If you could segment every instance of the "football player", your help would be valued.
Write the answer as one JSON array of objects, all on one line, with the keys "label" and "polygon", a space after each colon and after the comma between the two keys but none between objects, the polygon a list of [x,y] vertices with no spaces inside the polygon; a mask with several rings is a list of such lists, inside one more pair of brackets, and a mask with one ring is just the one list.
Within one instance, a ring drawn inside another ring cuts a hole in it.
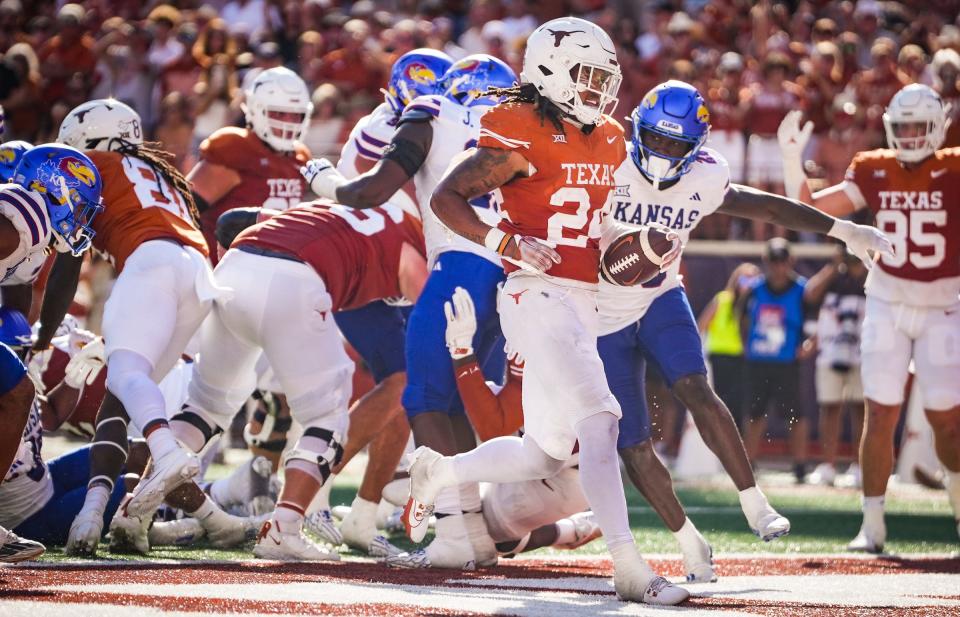
[{"label": "football player", "polygon": [[893,438],[900,415],[911,361],[914,365],[921,399],[933,431],[937,456],[945,468],[945,482],[960,534],[960,349],[960,148],[941,148],[948,125],[948,107],[933,89],[916,83],[898,91],[882,116],[889,148],[858,153],[851,162],[843,182],[810,195],[800,158],[811,131],[809,121],[801,130],[799,123],[800,112],[793,112],[782,122],[780,134],[787,191],[832,215],[845,216],[866,208],[873,214],[877,225],[891,237],[895,251],[883,256],[867,277],[865,315],[861,340],[862,374],[867,413],[860,451],[863,480],[863,525],[848,549],[875,553],[882,552],[885,540],[884,495],[893,464]]},{"label": "football player", "polygon": [[[689,559],[688,571],[697,581],[714,579],[710,556],[712,551],[686,516],[674,492],[669,473],[654,451],[643,380],[645,356],[654,361],[677,397],[688,408],[708,447],[718,456],[739,491],[740,502],[750,528],[766,542],[789,532],[790,524],[771,507],[756,482],[733,417],[710,386],[696,323],[681,282],[679,258],[646,284],[623,288],[601,279],[599,288],[600,336],[597,343],[610,387],[624,411],[617,446],[630,478],[674,534]],[[868,251],[884,250],[888,245],[878,230],[832,218],[794,200],[731,183],[728,165],[720,154],[704,146],[709,134],[709,114],[703,98],[692,85],[672,80],[653,88],[631,115],[633,129],[627,157],[614,174],[616,186],[601,248],[620,232],[655,224],[678,235],[682,244],[703,218],[715,212],[776,224],[795,230],[820,232],[846,241],[859,257],[869,262]]]},{"label": "football player", "polygon": [[[458,285],[467,289],[476,303],[479,325],[474,346],[488,376],[497,381],[502,379],[504,362],[502,337],[496,310],[496,288],[505,276],[495,252],[450,233],[427,206],[431,194],[447,170],[453,158],[477,144],[481,117],[499,98],[486,95],[487,87],[506,87],[515,83],[515,75],[504,62],[480,53],[454,63],[440,81],[444,95],[417,97],[405,108],[389,146],[384,149],[381,160],[368,172],[348,181],[325,160],[314,160],[303,169],[315,193],[354,207],[367,207],[385,202],[412,177],[415,184],[426,239],[430,277],[423,294],[409,317],[406,341],[407,384],[402,399],[416,442],[449,454],[467,450],[475,445],[475,438],[456,391],[455,378],[447,358],[443,326],[443,305]],[[486,565],[496,563],[496,551],[484,529],[478,483],[468,483],[441,493],[438,502],[437,536],[430,548],[432,561],[435,567],[461,568],[468,564]],[[479,195],[470,203],[479,216],[493,225],[498,219],[491,196]],[[470,531],[466,539],[459,531],[465,527]]]},{"label": "football player", "polygon": [[[350,410],[350,430],[340,469],[357,453],[369,444],[369,457],[362,482],[350,510],[339,527],[343,542],[367,553],[372,542],[379,542],[375,518],[383,487],[391,480],[405,448],[410,427],[402,412],[401,398],[406,382],[404,347],[407,318],[410,312],[409,301],[378,300],[358,309],[336,313],[335,318],[341,332],[370,368],[376,386]],[[454,62],[450,57],[436,50],[421,48],[403,54],[393,65],[384,95],[386,99],[373,112],[359,120],[342,150],[337,169],[346,179],[352,179],[373,168],[390,142],[404,108],[416,97],[439,94],[440,79]],[[413,216],[420,218],[413,181],[408,181],[387,200]],[[308,526],[324,521],[332,521],[328,499],[324,499],[320,510],[308,516]],[[320,493],[328,495],[333,482],[331,478]],[[328,527],[316,526],[320,531]]]},{"label": "football player", "polygon": [[[60,128],[58,141],[86,150],[104,178],[104,210],[93,222],[93,246],[108,259],[119,273],[105,306],[103,325],[106,364],[109,368],[106,384],[111,396],[106,397],[97,418],[96,441],[106,448],[119,450],[107,459],[117,463],[109,473],[91,465],[91,480],[85,503],[71,531],[68,549],[82,554],[94,551],[100,538],[103,512],[112,489],[115,474],[126,455],[126,421],[128,416],[145,437],[154,460],[153,468],[125,508],[126,514],[145,520],[152,516],[164,493],[199,473],[199,460],[180,446],[169,427],[164,396],[157,384],[176,365],[188,342],[210,310],[214,298],[221,293],[213,281],[205,240],[197,227],[198,214],[188,182],[170,162],[170,155],[143,141],[141,118],[131,107],[112,99],[97,99],[80,105],[66,116]],[[41,325],[34,349],[47,349],[76,292],[83,257],[74,253],[59,256],[51,271],[41,311]]]},{"label": "football player", "polygon": [[213,434],[226,427],[256,385],[255,364],[264,353],[290,405],[292,417],[305,427],[304,434],[284,456],[284,486],[271,519],[263,524],[254,552],[257,557],[296,561],[337,560],[339,555],[308,540],[302,532],[305,511],[341,456],[353,364],[346,354],[332,315],[338,310],[360,307],[374,300],[401,295],[415,300],[426,277],[422,230],[417,219],[390,205],[361,212],[327,202],[311,202],[286,211],[241,232],[216,269],[217,281],[233,289],[230,300],[219,303],[201,331],[198,361],[183,414],[192,420],[178,434],[183,443],[198,452]]},{"label": "football player", "polygon": [[18,140],[0,143],[0,182],[6,183],[12,181],[16,167],[25,152],[33,147],[30,143]]},{"label": "football player", "polygon": [[[423,538],[438,490],[464,482],[513,482],[550,477],[562,469],[577,441],[580,448],[580,474],[584,492],[600,526],[614,562],[614,586],[620,599],[672,606],[686,600],[689,593],[656,574],[638,553],[629,525],[616,451],[617,423],[622,411],[606,383],[596,345],[598,322],[596,308],[601,214],[607,206],[614,186],[613,173],[625,157],[623,128],[607,114],[614,107],[622,76],[612,40],[600,27],[579,18],[560,18],[541,25],[528,39],[520,85],[510,90],[506,100],[482,117],[478,149],[452,168],[433,194],[430,206],[439,220],[458,235],[503,256],[508,276],[501,293],[500,320],[509,344],[525,359],[523,389],[525,434],[522,441],[493,440],[457,457],[446,457],[426,447],[417,448],[410,467],[411,495],[404,513],[404,523],[415,542]],[[470,206],[469,200],[496,190],[502,198],[503,221],[498,224],[485,223]]]},{"label": "football player", "polygon": [[[201,213],[200,225],[209,248],[216,247],[215,229],[218,217],[227,210],[254,205],[277,210],[285,210],[303,201],[304,181],[298,170],[310,157],[309,151],[301,142],[308,126],[313,107],[305,82],[288,68],[277,67],[260,72],[246,93],[243,107],[247,128],[225,127],[216,131],[200,145],[199,160],[187,177],[193,188],[195,201]],[[211,255],[214,266],[218,260],[216,255]]]}]

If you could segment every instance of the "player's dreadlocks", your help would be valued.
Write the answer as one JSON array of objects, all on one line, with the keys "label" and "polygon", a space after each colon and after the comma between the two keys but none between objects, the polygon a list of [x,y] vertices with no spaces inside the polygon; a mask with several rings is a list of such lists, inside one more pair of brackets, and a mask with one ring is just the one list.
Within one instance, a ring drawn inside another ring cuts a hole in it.
[{"label": "player's dreadlocks", "polygon": [[[142,160],[148,164],[159,177],[163,177],[179,194],[184,201],[193,220],[194,225],[199,227],[199,212],[195,202],[190,183],[184,176],[172,163],[174,155],[162,149],[160,142],[144,142],[139,145],[132,144],[123,140],[118,140],[121,145],[114,150],[123,155],[133,156]],[[157,181],[158,191],[163,194],[163,184]]]},{"label": "player's dreadlocks", "polygon": [[[512,102],[531,103],[535,105],[540,117],[541,127],[545,119],[549,119],[552,125],[562,133],[566,133],[562,120],[567,114],[558,106],[540,93],[533,83],[522,83],[521,84],[506,88],[489,87],[486,95],[504,97],[502,102]],[[589,133],[596,127],[592,125],[584,125],[581,130],[585,133]]]}]

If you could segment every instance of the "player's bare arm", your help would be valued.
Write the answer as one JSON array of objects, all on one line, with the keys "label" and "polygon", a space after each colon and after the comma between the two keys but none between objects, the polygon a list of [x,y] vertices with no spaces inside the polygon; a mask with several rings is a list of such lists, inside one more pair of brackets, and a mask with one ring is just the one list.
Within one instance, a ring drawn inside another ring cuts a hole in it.
[{"label": "player's bare arm", "polygon": [[29,318],[33,303],[33,288],[31,284],[21,284],[19,285],[6,285],[2,287],[2,305],[19,311]]},{"label": "player's bare arm", "polygon": [[383,204],[413,176],[424,162],[432,144],[433,130],[429,122],[411,122],[402,123],[385,149],[383,156],[370,170],[349,181],[344,178],[327,159],[313,159],[301,168],[301,173],[307,181],[312,191],[320,197],[331,199],[341,204],[357,208],[371,208]]},{"label": "player's bare arm", "polygon": [[82,256],[76,257],[69,253],[59,253],[55,260],[49,276],[40,312],[41,325],[33,349],[38,351],[48,348],[56,331],[62,322],[76,293],[83,260]]},{"label": "player's bare arm", "polygon": [[837,219],[805,203],[742,185],[731,184],[719,211],[734,216],[778,224],[796,231],[809,231],[824,234],[829,232]]},{"label": "player's bare arm", "polygon": [[478,244],[483,244],[509,259],[526,263],[544,272],[560,260],[559,255],[548,246],[527,237],[519,238],[483,223],[469,204],[469,200],[483,195],[509,182],[515,178],[528,175],[529,162],[517,152],[493,148],[480,147],[450,170],[445,178],[437,187],[431,199],[431,209],[445,225],[458,234]]},{"label": "player's bare arm", "polygon": [[203,161],[199,161],[188,174],[187,179],[192,184],[194,195],[200,199],[196,200],[198,208],[201,211],[216,203],[241,183],[242,179],[236,170],[220,165]]}]

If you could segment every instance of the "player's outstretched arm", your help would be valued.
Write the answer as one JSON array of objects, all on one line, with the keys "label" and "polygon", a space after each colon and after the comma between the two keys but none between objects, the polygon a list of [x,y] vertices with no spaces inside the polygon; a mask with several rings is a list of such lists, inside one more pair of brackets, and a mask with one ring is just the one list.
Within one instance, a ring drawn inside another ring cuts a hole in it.
[{"label": "player's outstretched arm", "polygon": [[431,123],[407,121],[400,125],[388,146],[384,149],[382,158],[368,171],[348,181],[328,159],[312,159],[299,170],[314,193],[320,197],[333,200],[338,203],[356,208],[371,208],[383,204],[407,182],[418,171],[425,160],[432,144],[433,129]]},{"label": "player's outstretched arm", "polygon": [[44,350],[49,346],[56,331],[62,322],[76,293],[83,261],[83,256],[74,256],[70,253],[58,253],[50,272],[40,312],[40,326],[37,338],[32,349],[36,351]]},{"label": "player's outstretched arm", "polygon": [[483,147],[479,147],[452,168],[434,191],[430,204],[434,213],[445,225],[456,233],[476,243],[481,244],[514,262],[523,263],[539,271],[546,271],[555,263],[560,263],[560,256],[551,248],[531,238],[512,235],[482,222],[468,202],[504,185],[516,177],[528,175],[529,164],[523,156],[514,151]]},{"label": "player's outstretched arm", "polygon": [[202,212],[210,208],[242,182],[242,179],[237,171],[225,166],[201,160],[191,170],[187,176],[187,180],[191,183],[193,195],[199,211]]}]

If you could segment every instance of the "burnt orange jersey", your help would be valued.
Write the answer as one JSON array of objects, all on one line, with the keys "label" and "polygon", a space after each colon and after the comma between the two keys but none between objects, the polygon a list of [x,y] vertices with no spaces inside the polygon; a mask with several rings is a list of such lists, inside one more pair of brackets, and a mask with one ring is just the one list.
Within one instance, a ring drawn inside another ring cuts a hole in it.
[{"label": "burnt orange jersey", "polygon": [[886,233],[894,245],[894,257],[883,256],[879,263],[882,270],[894,277],[910,281],[929,282],[960,276],[960,148],[947,148],[938,151],[915,167],[906,170],[896,159],[895,150],[883,149],[857,153],[847,171],[845,181],[856,186],[858,207],[866,206],[874,213],[877,227]]},{"label": "burnt orange jersey", "polygon": [[119,273],[122,269],[126,260],[134,250],[148,240],[169,239],[195,248],[208,256],[207,245],[201,233],[195,226],[183,197],[145,161],[136,157],[113,152],[87,151],[88,155],[99,170],[103,183],[102,197],[104,208],[92,222],[94,232],[93,247],[106,256]]},{"label": "burnt orange jersey", "polygon": [[[542,119],[532,104],[509,103],[496,106],[481,117],[479,146],[518,151],[531,165],[531,176],[514,179],[500,188],[503,220],[500,226],[506,231],[537,238],[556,248],[562,260],[547,271],[547,275],[592,283],[598,282],[600,218],[614,187],[614,173],[625,157],[624,129],[607,115],[589,135],[567,122],[560,131],[548,120]],[[513,264],[505,263],[506,272],[518,269]]]},{"label": "burnt orange jersey", "polygon": [[300,143],[292,153],[282,153],[275,151],[248,129],[226,127],[218,130],[200,144],[200,157],[202,161],[232,169],[240,176],[241,182],[201,215],[201,228],[210,246],[216,248],[215,230],[217,220],[222,213],[240,207],[261,207],[284,211],[300,203],[306,189],[306,184],[298,169],[311,158],[309,150]]}]

